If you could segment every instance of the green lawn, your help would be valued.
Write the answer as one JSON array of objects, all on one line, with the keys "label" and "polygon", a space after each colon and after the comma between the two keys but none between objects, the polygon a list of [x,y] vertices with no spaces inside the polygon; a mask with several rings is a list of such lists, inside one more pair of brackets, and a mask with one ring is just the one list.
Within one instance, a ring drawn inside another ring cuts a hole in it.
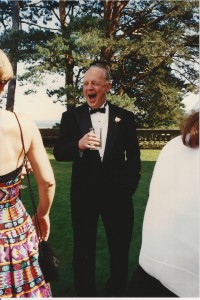
[{"label": "green lawn", "polygon": [[[57,187],[55,196],[51,212],[51,232],[49,241],[60,261],[60,280],[56,283],[52,283],[52,291],[54,297],[74,297],[75,295],[73,288],[72,254],[72,249],[73,241],[70,210],[70,202],[69,198],[70,190],[71,163],[59,163],[55,161],[51,150],[48,150],[49,156],[55,175]],[[135,220],[134,231],[131,245],[129,263],[129,277],[132,274],[137,262],[140,248],[142,223],[144,211],[148,197],[148,189],[154,165],[160,151],[161,150],[141,150],[142,168],[142,175],[140,183],[136,193],[133,198],[135,210]],[[97,243],[96,277],[97,287],[100,296],[104,285],[109,274],[108,266],[109,264],[109,260],[107,246],[104,231],[101,220],[100,220],[98,232]],[[26,208],[30,211],[31,207],[30,202],[30,198],[28,193],[28,189],[24,189],[22,197]],[[36,192],[36,185],[33,178],[32,184]]]}]

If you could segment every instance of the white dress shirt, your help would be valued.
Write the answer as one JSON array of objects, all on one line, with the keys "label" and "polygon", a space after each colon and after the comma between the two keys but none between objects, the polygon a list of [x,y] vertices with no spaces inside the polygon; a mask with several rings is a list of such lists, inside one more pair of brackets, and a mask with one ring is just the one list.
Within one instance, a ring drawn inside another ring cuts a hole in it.
[{"label": "white dress shirt", "polygon": [[[92,125],[98,138],[100,137],[100,127],[101,129],[101,143],[102,145],[100,149],[98,150],[101,158],[101,162],[103,159],[107,135],[108,125],[109,107],[108,103],[105,107],[105,113],[97,112],[93,114],[90,115],[91,119]],[[105,103],[104,104],[100,107],[104,107]]]}]

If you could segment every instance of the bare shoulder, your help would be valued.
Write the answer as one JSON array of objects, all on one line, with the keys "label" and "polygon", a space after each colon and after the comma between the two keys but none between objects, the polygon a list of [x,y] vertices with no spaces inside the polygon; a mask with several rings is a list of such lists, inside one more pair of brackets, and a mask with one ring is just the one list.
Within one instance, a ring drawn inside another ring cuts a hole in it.
[{"label": "bare shoulder", "polygon": [[[9,133],[17,131],[18,126],[15,125],[17,125],[17,121],[15,116],[13,112],[8,111],[4,110],[0,110],[0,124],[1,132],[8,133]],[[17,114],[17,118],[19,119],[20,124],[24,122],[22,122],[22,118],[21,116]]]},{"label": "bare shoulder", "polygon": [[5,125],[9,125],[10,123],[11,127],[16,121],[16,119],[15,115],[16,113],[17,119],[18,117],[19,122],[26,123],[28,124],[26,125],[33,124],[31,123],[35,124],[34,123],[31,118],[27,115],[23,113],[18,112],[17,111],[14,115],[14,113],[6,110],[0,110],[0,116],[1,124],[5,123],[7,120],[7,124]]},{"label": "bare shoulder", "polygon": [[17,112],[15,113],[21,126],[23,131],[29,131],[30,133],[33,132],[38,131],[38,129],[35,123],[31,118],[31,117],[26,114],[19,112]]},{"label": "bare shoulder", "polygon": [[42,138],[40,132],[35,123],[27,114],[21,113],[16,113],[16,115],[21,127],[26,149],[33,149],[36,145],[41,151],[40,145],[42,145]]},{"label": "bare shoulder", "polygon": [[24,123],[30,124],[30,125],[34,124],[33,119],[32,121],[31,117],[24,113],[19,112],[15,112],[16,115],[19,120],[20,121]]}]

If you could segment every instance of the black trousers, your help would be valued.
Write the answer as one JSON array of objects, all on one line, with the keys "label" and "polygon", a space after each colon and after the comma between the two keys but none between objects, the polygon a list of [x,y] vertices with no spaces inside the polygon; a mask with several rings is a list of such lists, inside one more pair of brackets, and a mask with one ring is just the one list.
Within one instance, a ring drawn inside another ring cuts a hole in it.
[{"label": "black trousers", "polygon": [[95,269],[97,229],[99,216],[101,216],[105,230],[108,244],[110,263],[110,277],[107,282],[105,289],[105,297],[121,297],[124,293],[127,285],[128,269],[128,257],[132,233],[134,216],[132,198],[122,203],[118,202],[113,203],[104,201],[105,202],[98,204],[93,198],[93,202],[88,206],[75,203],[72,203],[72,220],[74,235],[74,251],[73,256],[74,278],[74,284],[77,296],[80,297],[96,297]]},{"label": "black trousers", "polygon": [[127,296],[130,297],[178,297],[178,296],[174,294],[160,283],[158,280],[151,276],[142,269],[140,265],[136,268],[129,285]]}]

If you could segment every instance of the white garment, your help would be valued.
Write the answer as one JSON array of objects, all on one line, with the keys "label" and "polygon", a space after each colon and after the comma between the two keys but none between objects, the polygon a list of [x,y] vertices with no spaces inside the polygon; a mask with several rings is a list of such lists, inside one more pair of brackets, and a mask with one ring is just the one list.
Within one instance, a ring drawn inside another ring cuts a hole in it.
[{"label": "white garment", "polygon": [[172,292],[180,297],[199,297],[199,198],[199,148],[195,149],[186,147],[182,142],[180,135],[169,142],[162,150],[156,164],[153,174],[150,186],[150,192],[143,223],[142,245],[139,259],[139,263],[146,272],[157,279]]},{"label": "white garment", "polygon": [[[100,153],[101,160],[103,160],[104,153],[106,141],[107,136],[108,124],[109,109],[109,105],[107,104],[105,107],[105,113],[97,112],[93,114],[90,115],[92,124],[93,127],[97,136],[98,137],[99,137],[100,127],[101,129],[101,141],[102,146],[99,150],[99,155]],[[104,104],[100,107],[104,107],[105,104]]]}]

